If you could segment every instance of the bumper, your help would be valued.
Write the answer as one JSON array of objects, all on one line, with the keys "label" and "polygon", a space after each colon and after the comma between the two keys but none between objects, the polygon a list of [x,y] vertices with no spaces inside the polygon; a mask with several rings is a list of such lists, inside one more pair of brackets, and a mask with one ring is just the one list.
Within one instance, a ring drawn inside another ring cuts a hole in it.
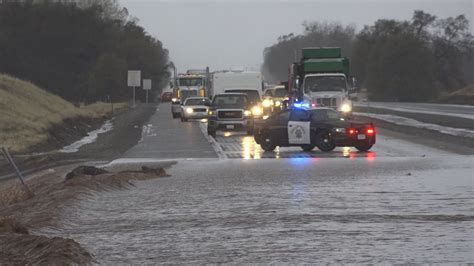
[{"label": "bumper", "polygon": [[208,126],[214,130],[224,130],[228,131],[232,130],[239,131],[243,131],[251,129],[253,129],[254,123],[253,124],[253,119],[237,120],[218,120],[214,117],[210,117],[208,121]]},{"label": "bumper", "polygon": [[371,145],[375,144],[376,140],[376,135],[369,136],[365,134],[360,134],[364,136],[353,135],[355,136],[348,136],[345,134],[333,134],[336,146],[348,146],[352,147],[357,145],[360,144],[369,144]]},{"label": "bumper", "polygon": [[200,119],[207,118],[209,117],[207,112],[196,112],[190,113],[184,112],[180,115],[183,117],[189,119]]}]

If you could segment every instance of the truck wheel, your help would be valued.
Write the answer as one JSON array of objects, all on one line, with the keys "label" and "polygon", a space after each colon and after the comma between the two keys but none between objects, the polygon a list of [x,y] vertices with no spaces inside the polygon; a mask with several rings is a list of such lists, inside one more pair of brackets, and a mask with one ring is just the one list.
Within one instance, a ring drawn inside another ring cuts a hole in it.
[{"label": "truck wheel", "polygon": [[308,144],[306,145],[301,145],[301,147],[303,150],[308,152],[313,150],[315,147],[315,145]]},{"label": "truck wheel", "polygon": [[270,135],[267,133],[266,133],[262,135],[261,142],[260,146],[261,146],[264,151],[268,152],[275,151],[273,150],[277,147],[276,146]]},{"label": "truck wheel", "polygon": [[182,115],[181,117],[181,121],[183,122],[187,122],[188,120],[188,119],[183,117]]},{"label": "truck wheel", "polygon": [[324,152],[328,152],[334,150],[336,146],[334,140],[329,132],[325,130],[321,131],[316,135],[316,145],[320,150]]},{"label": "truck wheel", "polygon": [[366,143],[362,143],[362,144],[355,145],[355,148],[360,151],[363,152],[365,152],[371,149],[373,145],[371,144]]},{"label": "truck wheel", "polygon": [[177,118],[177,115],[174,113],[172,113],[172,117],[173,119]]}]

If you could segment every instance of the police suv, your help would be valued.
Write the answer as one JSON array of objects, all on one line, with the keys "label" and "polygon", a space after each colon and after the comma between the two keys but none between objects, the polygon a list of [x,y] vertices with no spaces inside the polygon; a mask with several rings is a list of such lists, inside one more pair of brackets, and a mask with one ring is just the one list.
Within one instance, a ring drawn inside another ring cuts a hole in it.
[{"label": "police suv", "polygon": [[310,151],[317,147],[322,151],[327,152],[332,151],[335,147],[344,146],[356,147],[360,151],[368,151],[375,144],[376,138],[376,132],[373,124],[344,120],[339,113],[331,108],[298,108],[299,106],[289,109],[283,110],[272,115],[265,119],[255,121],[254,128],[254,137],[256,142],[266,151],[272,151],[278,146],[299,146],[306,151]]}]

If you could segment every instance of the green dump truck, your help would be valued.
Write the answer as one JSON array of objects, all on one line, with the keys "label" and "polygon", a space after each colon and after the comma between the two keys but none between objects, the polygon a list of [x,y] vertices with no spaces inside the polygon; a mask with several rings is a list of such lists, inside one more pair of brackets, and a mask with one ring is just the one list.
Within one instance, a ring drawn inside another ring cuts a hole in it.
[{"label": "green dump truck", "polygon": [[295,100],[293,101],[308,107],[331,107],[347,116],[351,115],[352,111],[352,103],[349,97],[349,93],[352,89],[352,80],[349,80],[349,60],[341,55],[341,49],[337,47],[318,47],[316,48],[303,48],[300,62],[292,64],[289,71],[289,89]]}]

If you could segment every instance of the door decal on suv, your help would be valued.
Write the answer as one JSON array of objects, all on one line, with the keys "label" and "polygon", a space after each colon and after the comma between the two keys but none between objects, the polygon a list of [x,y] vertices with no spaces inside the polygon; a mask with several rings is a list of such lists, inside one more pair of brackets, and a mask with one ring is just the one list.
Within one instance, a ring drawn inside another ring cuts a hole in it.
[{"label": "door decal on suv", "polygon": [[309,144],[311,143],[310,138],[310,122],[290,121],[288,123],[288,131],[289,143],[292,144]]}]

